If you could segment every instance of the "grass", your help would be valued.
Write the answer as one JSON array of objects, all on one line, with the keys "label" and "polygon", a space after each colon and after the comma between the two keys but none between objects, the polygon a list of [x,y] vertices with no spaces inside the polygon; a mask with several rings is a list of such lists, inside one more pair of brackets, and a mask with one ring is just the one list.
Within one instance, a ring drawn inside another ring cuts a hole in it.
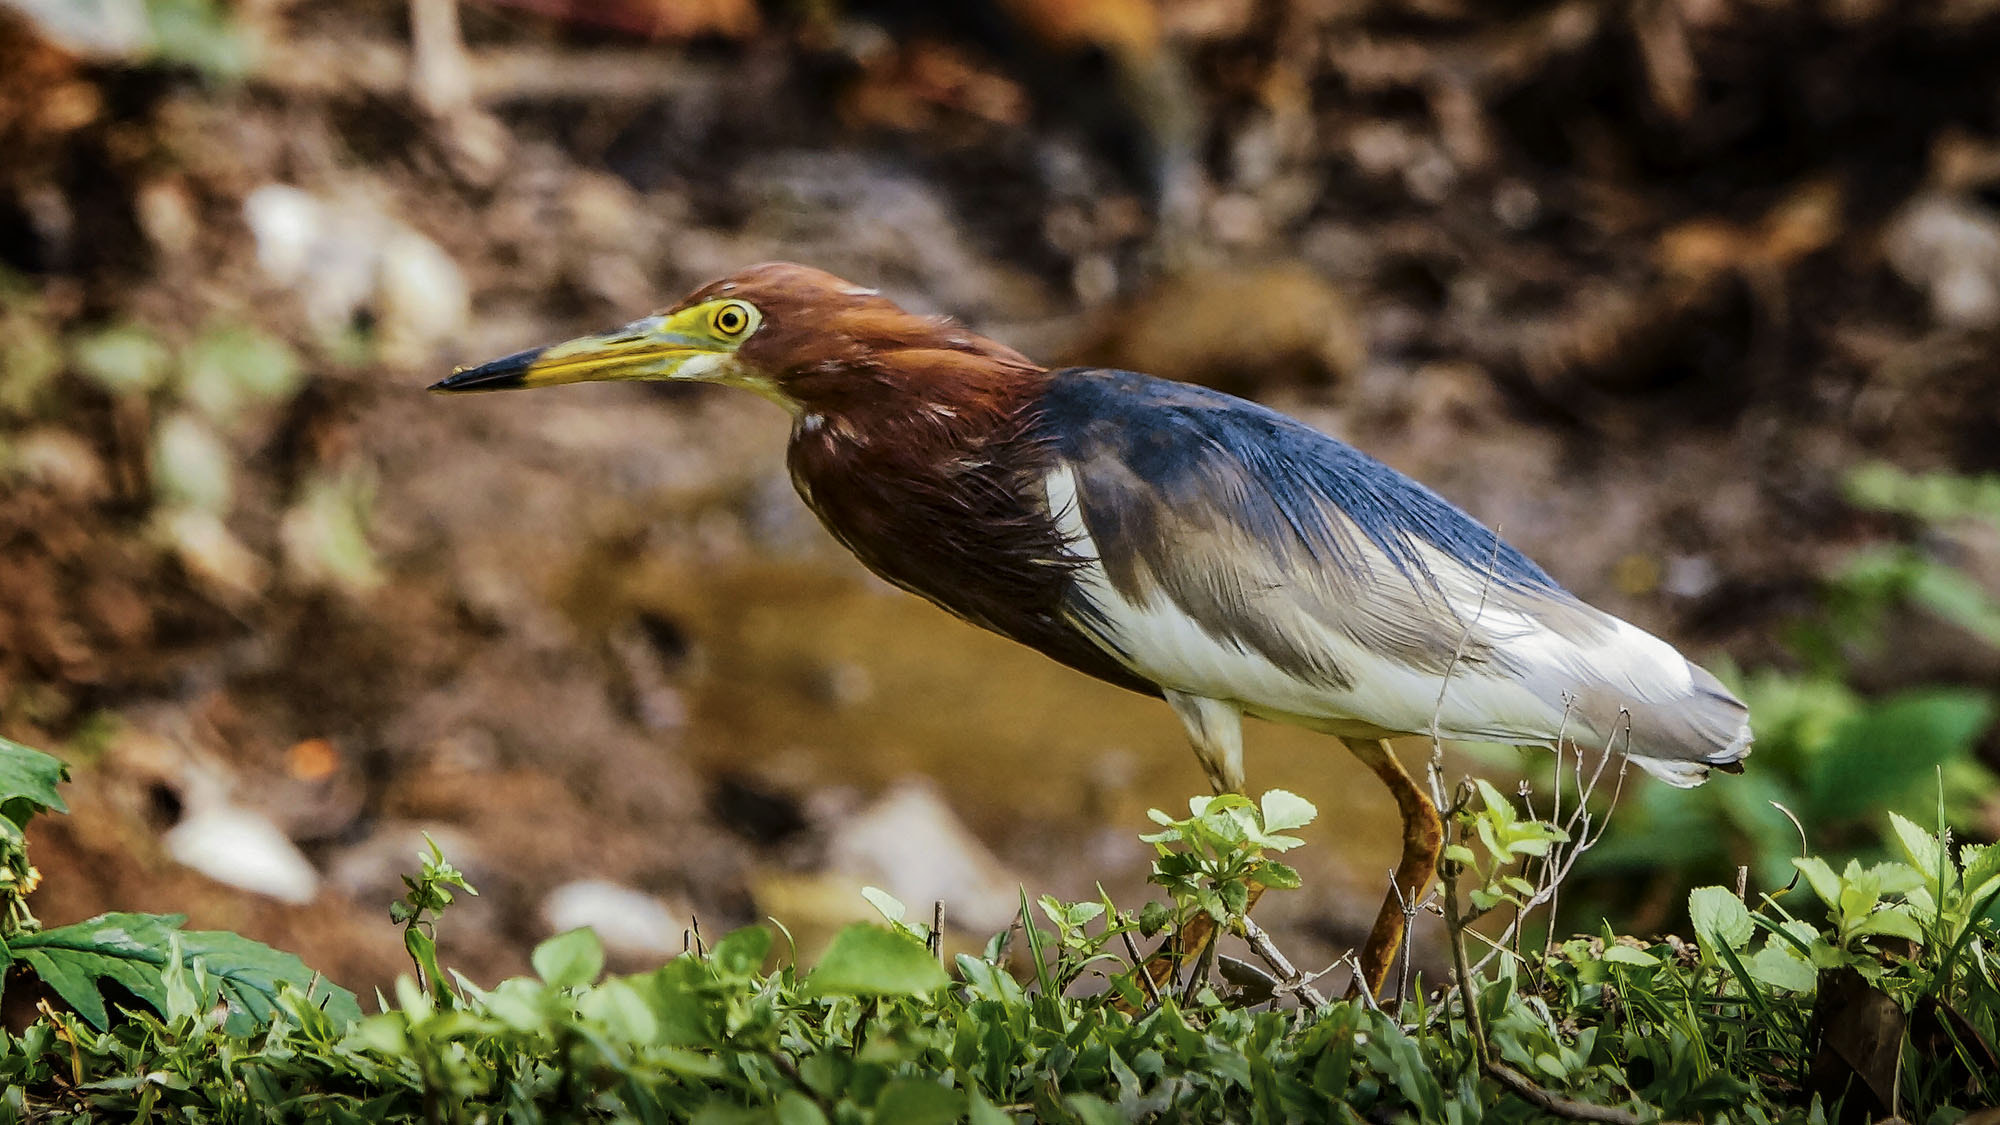
[{"label": "grass", "polygon": [[1993,958],[2000,849],[1962,846],[1898,817],[1886,833],[1899,858],[1868,866],[1801,859],[1797,888],[1749,903],[1734,889],[1703,887],[1689,897],[1693,937],[1638,940],[1605,932],[1534,947],[1519,924],[1474,931],[1467,918],[1547,908],[1545,872],[1561,872],[1592,833],[1527,817],[1492,787],[1466,786],[1452,809],[1444,888],[1438,897],[1459,967],[1449,981],[1409,981],[1404,1003],[1296,1003],[1311,987],[1263,937],[1264,963],[1147,986],[1131,972],[1139,940],[1170,935],[1200,916],[1260,938],[1239,914],[1250,884],[1297,885],[1276,859],[1315,810],[1290,793],[1195,800],[1186,818],[1154,813],[1155,878],[1167,900],[1129,912],[1106,900],[1033,903],[979,955],[940,959],[934,934],[885,894],[870,894],[884,920],[844,930],[814,967],[797,965],[780,930],[754,925],[643,974],[604,976],[602,947],[587,929],[555,936],[534,951],[535,974],[482,988],[438,964],[433,931],[466,881],[433,849],[396,909],[413,967],[371,1015],[283,954],[178,931],[175,919],[129,916],[40,930],[20,899],[33,878],[17,831],[28,815],[60,807],[54,759],[0,743],[0,808],[6,815],[8,989],[43,988],[35,1022],[0,1041],[0,1119],[391,1122],[560,1121],[830,1122],[1425,1121],[1871,1120],[1897,1112],[1907,1121],[1948,1123],[2000,1101],[1993,1050],[2000,999]]}]

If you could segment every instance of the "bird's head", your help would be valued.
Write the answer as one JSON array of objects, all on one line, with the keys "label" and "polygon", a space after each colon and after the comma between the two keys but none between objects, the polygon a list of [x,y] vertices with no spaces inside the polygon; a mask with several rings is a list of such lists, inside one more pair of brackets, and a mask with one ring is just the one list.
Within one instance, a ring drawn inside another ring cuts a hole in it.
[{"label": "bird's head", "polygon": [[524,351],[479,366],[459,369],[430,389],[451,392],[531,388],[590,381],[642,380],[720,383],[752,390],[798,413],[879,400],[884,393],[913,389],[974,388],[986,382],[1040,372],[1041,368],[1011,349],[973,333],[949,318],[912,315],[876,292],[817,269],[791,263],[769,263],[748,268],[699,288],[674,306],[609,332]]}]

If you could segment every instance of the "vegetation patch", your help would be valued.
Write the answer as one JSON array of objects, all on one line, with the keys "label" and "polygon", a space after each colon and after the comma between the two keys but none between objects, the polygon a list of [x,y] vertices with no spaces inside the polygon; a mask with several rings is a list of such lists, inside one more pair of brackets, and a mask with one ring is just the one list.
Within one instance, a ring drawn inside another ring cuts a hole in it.
[{"label": "vegetation patch", "polygon": [[[1156,812],[1154,880],[1169,897],[1135,912],[1100,901],[1023,903],[1019,919],[978,954],[943,958],[939,935],[887,895],[870,893],[884,920],[843,930],[813,968],[798,965],[780,928],[753,925],[643,974],[605,977],[603,949],[588,929],[557,935],[534,951],[534,974],[483,988],[438,964],[433,927],[467,882],[434,848],[394,909],[414,965],[371,1015],[293,958],[234,935],[183,931],[177,918],[119,913],[44,931],[22,901],[35,882],[20,828],[37,812],[62,811],[59,762],[23,746],[0,742],[7,999],[37,989],[32,1019],[0,1041],[5,1120],[534,1121],[856,1122],[1553,1120],[1954,1121],[1997,1102],[1995,946],[2000,847],[1963,846],[1896,816],[1889,835],[1902,857],[1869,866],[1799,859],[1799,890],[1748,904],[1736,890],[1706,886],[1689,896],[1694,942],[1609,934],[1527,944],[1523,923],[1590,837],[1590,813],[1573,813],[1568,827],[1525,818],[1491,785],[1466,785],[1453,806],[1438,910],[1449,925],[1456,970],[1447,982],[1407,981],[1401,1002],[1327,1001],[1242,912],[1252,886],[1295,887],[1297,876],[1272,858],[1316,811],[1291,793],[1196,799],[1182,819]],[[1169,939],[1212,924],[1243,938],[1259,964],[1202,954],[1159,984],[1136,972],[1141,940]],[[1513,912],[1497,936],[1471,922]]]}]

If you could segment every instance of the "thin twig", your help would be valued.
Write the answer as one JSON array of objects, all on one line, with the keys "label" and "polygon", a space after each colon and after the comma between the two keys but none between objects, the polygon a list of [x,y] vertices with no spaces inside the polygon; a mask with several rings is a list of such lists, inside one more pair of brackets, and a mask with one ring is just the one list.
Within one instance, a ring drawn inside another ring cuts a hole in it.
[{"label": "thin twig", "polygon": [[[1472,987],[1472,971],[1468,964],[1464,946],[1466,923],[1458,908],[1457,878],[1461,868],[1455,861],[1440,864],[1441,902],[1452,960],[1456,987],[1476,1059],[1483,1069],[1488,1061],[1489,1051],[1482,1016],[1478,1009],[1478,998]],[[1469,789],[1469,785],[1461,784],[1461,791]],[[1461,797],[1470,797],[1462,792]]]},{"label": "thin twig", "polygon": [[1295,966],[1271,941],[1267,933],[1255,922],[1246,916],[1242,920],[1243,936],[1249,948],[1278,974],[1281,986],[1295,995],[1303,1006],[1316,1011],[1327,1006],[1328,1000],[1308,983],[1306,979]]},{"label": "thin twig", "polygon": [[[1586,783],[1581,781],[1581,747],[1575,748],[1579,758],[1577,777],[1579,803],[1568,823],[1562,826],[1572,839],[1568,847],[1552,848],[1548,863],[1540,871],[1537,889],[1499,936],[1495,949],[1472,967],[1475,974],[1482,973],[1502,950],[1498,946],[1514,945],[1521,924],[1537,907],[1556,902],[1561,887],[1583,855],[1596,846],[1606,831],[1621,796],[1628,759],[1616,750],[1618,736],[1623,733],[1629,750],[1630,713],[1621,708],[1619,719]],[[1607,814],[1601,819],[1588,814],[1588,801],[1598,787],[1604,772],[1615,754],[1620,763]],[[1475,911],[1464,919],[1469,923],[1485,912]],[[1554,932],[1552,907],[1551,912],[1551,943]]]},{"label": "thin twig", "polygon": [[1126,948],[1137,975],[1154,1008],[1158,1008],[1162,1003],[1162,998],[1148,968],[1148,963],[1132,938],[1129,930],[1120,930],[1120,936]]},{"label": "thin twig", "polygon": [[1494,1060],[1484,1060],[1481,1064],[1482,1071],[1521,1098],[1542,1111],[1570,1120],[1603,1123],[1607,1125],[1639,1125],[1641,1118],[1627,1110],[1578,1101],[1551,1093],[1508,1065]]},{"label": "thin twig", "polygon": [[1396,996],[1399,1006],[1407,994],[1410,977],[1412,960],[1411,942],[1409,936],[1414,919],[1420,909],[1421,901],[1411,901],[1396,877],[1396,872],[1392,870],[1389,879],[1391,890],[1396,899],[1404,921],[1404,936],[1399,953],[1401,968],[1398,975]]},{"label": "thin twig", "polygon": [[[1354,981],[1358,982],[1364,978],[1363,968],[1354,950],[1350,949],[1324,971],[1308,975],[1305,980],[1314,981],[1333,972],[1335,968],[1345,965],[1352,974]],[[1353,994],[1357,994],[1371,1011],[1380,1014],[1385,1014],[1374,996],[1369,989],[1350,984],[1350,1000]]]}]

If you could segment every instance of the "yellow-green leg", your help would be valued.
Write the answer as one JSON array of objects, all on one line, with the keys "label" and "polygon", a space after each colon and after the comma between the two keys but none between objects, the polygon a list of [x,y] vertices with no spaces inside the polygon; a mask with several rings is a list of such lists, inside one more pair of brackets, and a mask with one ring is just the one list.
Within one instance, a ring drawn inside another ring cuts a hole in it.
[{"label": "yellow-green leg", "polygon": [[1408,917],[1405,904],[1420,900],[1434,875],[1443,840],[1442,824],[1434,803],[1404,768],[1386,741],[1375,739],[1343,739],[1348,748],[1385,783],[1397,803],[1403,824],[1402,853],[1394,874],[1394,882],[1374,922],[1360,956],[1361,973],[1355,984],[1380,997],[1406,936]]}]

